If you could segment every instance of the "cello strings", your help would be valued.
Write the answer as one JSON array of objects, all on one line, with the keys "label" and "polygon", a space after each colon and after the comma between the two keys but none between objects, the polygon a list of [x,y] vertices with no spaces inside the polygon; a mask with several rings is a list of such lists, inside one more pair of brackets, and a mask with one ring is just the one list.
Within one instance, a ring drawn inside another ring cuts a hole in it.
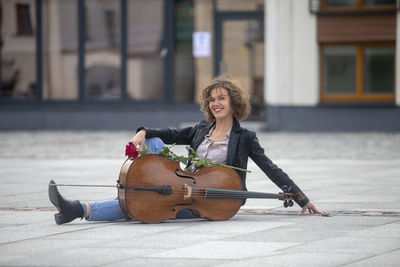
[{"label": "cello strings", "polygon": [[[212,197],[217,198],[215,197],[226,198],[244,198],[246,193],[247,192],[240,192],[232,194],[227,194],[226,192],[216,193],[208,193],[207,194],[206,189],[193,189],[190,195],[190,197],[206,197],[204,196]],[[171,196],[183,196],[188,194],[187,190],[183,189],[177,189],[179,190],[175,190],[170,194],[167,195]]]},{"label": "cello strings", "polygon": [[[256,198],[260,198],[281,199],[286,198],[288,197],[282,194],[272,194],[255,192],[251,192],[250,196],[248,191],[239,191],[241,190],[231,192],[219,191],[215,190],[211,190],[211,192],[208,192],[207,189],[201,188],[203,189],[192,189],[192,191],[190,197],[193,198],[199,197],[210,198],[221,198],[242,199],[251,197]],[[188,191],[185,189],[178,189],[173,191],[170,195],[171,196],[177,196],[179,197],[187,195]]]},{"label": "cello strings", "polygon": [[[192,191],[190,197],[194,197],[217,198],[236,198],[240,199],[247,198],[249,192],[245,191],[227,192],[219,192],[215,190],[211,190],[213,191],[208,193],[206,188],[202,188],[198,189],[192,189]],[[72,184],[48,184],[51,186],[66,186],[93,187],[117,187],[117,185],[94,185]],[[177,196],[181,197],[182,196],[186,195],[189,191],[186,189],[178,189],[173,191],[170,195]],[[261,198],[274,198],[281,199],[286,196],[277,194],[273,197],[263,197],[263,193],[256,193],[258,194],[253,194]],[[269,194],[272,195],[274,194]]]}]

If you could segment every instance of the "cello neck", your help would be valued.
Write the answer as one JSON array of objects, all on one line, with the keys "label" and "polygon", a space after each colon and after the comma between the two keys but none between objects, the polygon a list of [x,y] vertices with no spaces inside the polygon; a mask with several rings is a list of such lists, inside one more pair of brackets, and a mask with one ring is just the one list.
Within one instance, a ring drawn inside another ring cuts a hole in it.
[{"label": "cello neck", "polygon": [[222,198],[239,199],[256,198],[273,199],[277,199],[284,200],[286,195],[282,194],[276,194],[257,192],[244,191],[236,190],[216,189],[214,188],[206,188],[205,191],[205,198]]}]

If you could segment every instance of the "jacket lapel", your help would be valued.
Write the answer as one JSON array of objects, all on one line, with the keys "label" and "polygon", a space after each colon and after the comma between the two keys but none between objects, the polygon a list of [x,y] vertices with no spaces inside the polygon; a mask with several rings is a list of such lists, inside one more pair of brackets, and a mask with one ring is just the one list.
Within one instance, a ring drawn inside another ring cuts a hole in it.
[{"label": "jacket lapel", "polygon": [[238,122],[234,121],[232,128],[231,134],[228,145],[227,165],[232,165],[233,163],[234,156],[235,156],[237,152],[238,142],[241,134],[240,133],[240,129],[241,131],[240,125]]},{"label": "jacket lapel", "polygon": [[210,124],[208,125],[210,126],[199,129],[198,134],[197,132],[196,137],[193,141],[192,148],[197,151],[197,149],[200,145],[204,139],[205,137],[209,132],[211,128],[212,127],[213,127],[215,123],[212,124]]}]

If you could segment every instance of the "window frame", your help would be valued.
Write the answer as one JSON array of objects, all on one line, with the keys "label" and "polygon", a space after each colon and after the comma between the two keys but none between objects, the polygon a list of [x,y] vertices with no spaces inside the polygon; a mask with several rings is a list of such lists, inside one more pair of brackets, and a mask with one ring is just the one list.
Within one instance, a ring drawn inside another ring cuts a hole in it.
[{"label": "window frame", "polygon": [[[341,42],[336,43],[320,43],[319,46],[319,87],[320,101],[323,102],[394,102],[396,93],[396,55],[395,42],[353,42],[349,43]],[[351,45],[356,47],[356,87],[354,93],[327,93],[323,91],[323,50],[324,46],[342,46],[344,45]],[[364,92],[364,69],[364,49],[368,47],[394,47],[393,64],[393,84],[394,82],[393,92],[387,93],[370,93]]]},{"label": "window frame", "polygon": [[396,0],[394,4],[392,5],[384,5],[368,6],[364,4],[364,0],[359,0],[355,1],[357,2],[356,6],[337,6],[333,7],[325,5],[325,0],[320,0],[320,10],[323,11],[370,11],[391,10],[396,10]]},{"label": "window frame", "polygon": [[[42,0],[32,0],[33,4],[29,2],[31,19],[32,33],[30,37],[34,38],[36,46],[36,69],[36,84],[35,97],[29,98],[19,98],[9,97],[2,95],[3,88],[0,81],[0,106],[4,103],[14,105],[34,104],[41,105],[65,104],[94,105],[104,106],[109,105],[114,106],[116,102],[125,105],[145,106],[149,104],[182,105],[197,105],[197,103],[178,103],[174,102],[174,82],[173,78],[174,54],[174,39],[173,18],[174,14],[173,1],[164,1],[164,6],[163,10],[164,18],[164,34],[162,43],[162,47],[167,51],[163,62],[164,74],[162,78],[164,83],[163,94],[161,99],[138,100],[130,98],[127,93],[127,65],[128,49],[127,45],[128,29],[128,0],[119,0],[120,10],[121,14],[119,20],[120,20],[121,42],[120,46],[121,68],[121,76],[120,80],[121,92],[120,100],[115,100],[95,101],[85,98],[84,94],[85,82],[84,67],[85,69],[85,42],[87,37],[87,32],[85,20],[86,15],[85,6],[86,0],[73,0],[77,2],[77,25],[78,31],[77,50],[78,56],[77,69],[78,75],[77,79],[78,87],[78,97],[75,99],[45,99],[43,96],[43,63],[42,16],[44,5]],[[15,24],[14,33],[17,37],[26,38],[26,35],[17,36],[17,10],[15,5],[13,5],[14,18]],[[2,75],[2,66],[0,63],[0,78]]]}]

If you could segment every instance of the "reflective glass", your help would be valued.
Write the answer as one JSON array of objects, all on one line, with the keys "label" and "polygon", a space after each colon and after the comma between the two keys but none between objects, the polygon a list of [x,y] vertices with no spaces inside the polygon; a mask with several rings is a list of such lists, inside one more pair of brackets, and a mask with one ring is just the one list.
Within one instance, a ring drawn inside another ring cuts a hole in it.
[{"label": "reflective glass", "polygon": [[263,10],[264,8],[264,4],[265,0],[245,0],[247,1],[239,0],[216,0],[216,9],[219,11],[252,11]]},{"label": "reflective glass", "polygon": [[324,3],[325,6],[331,7],[350,6],[356,6],[357,4],[357,0],[325,0]]},{"label": "reflective glass", "polygon": [[174,102],[193,102],[194,98],[194,62],[192,50],[193,45],[192,43],[192,39],[194,28],[194,4],[193,0],[179,0],[174,2],[175,19],[174,32],[175,37],[174,40],[175,49],[174,54],[175,59],[174,66],[175,70],[174,75]]},{"label": "reflective glass", "polygon": [[323,89],[323,93],[355,93],[356,89],[356,46],[323,46],[323,59],[322,57],[323,64],[322,69]]},{"label": "reflective glass", "polygon": [[42,1],[43,33],[42,44],[43,42],[43,58],[42,62],[43,68],[43,98],[46,100],[77,100],[79,95],[78,90],[78,40],[77,25],[78,21],[77,10],[77,1],[73,0],[66,0],[64,1]]},{"label": "reflective glass", "polygon": [[370,6],[383,5],[395,5],[395,0],[364,0],[364,5]]},{"label": "reflective glass", "polygon": [[130,98],[137,100],[164,99],[164,58],[168,51],[163,48],[164,15],[163,11],[164,7],[164,0],[129,0],[127,13],[128,19],[128,47],[127,70],[127,91]]},{"label": "reflective glass", "polygon": [[25,1],[19,3],[15,1],[1,1],[1,40],[2,44],[1,51],[1,98],[21,98],[23,99],[36,97],[36,47],[35,30],[36,26],[34,1],[27,2]]},{"label": "reflective glass", "polygon": [[119,99],[121,95],[120,78],[120,68],[121,64],[120,55],[120,0],[110,0],[106,1],[100,0],[85,0],[85,28],[86,32],[85,41],[85,99],[100,100],[108,100]]},{"label": "reflective glass", "polygon": [[369,93],[389,93],[394,92],[394,47],[370,47],[364,49],[364,92]]}]

